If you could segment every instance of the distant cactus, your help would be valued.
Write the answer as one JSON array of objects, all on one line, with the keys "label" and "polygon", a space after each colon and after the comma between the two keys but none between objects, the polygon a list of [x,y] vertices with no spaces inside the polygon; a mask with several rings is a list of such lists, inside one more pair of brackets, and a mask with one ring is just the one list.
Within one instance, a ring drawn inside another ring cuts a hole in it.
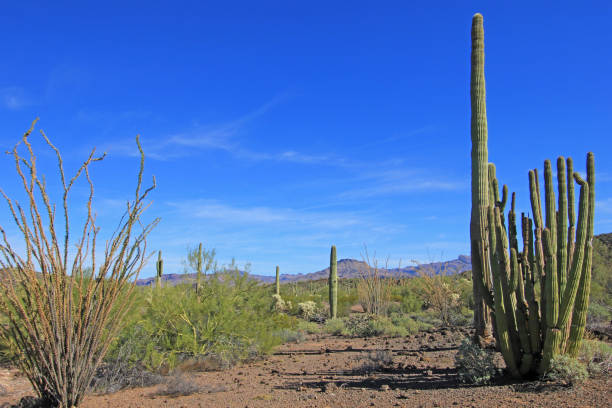
[{"label": "distant cactus", "polygon": [[330,319],[337,318],[337,302],[338,282],[337,267],[337,263],[336,246],[331,246],[330,263],[329,286]]},{"label": "distant cactus", "polygon": [[196,257],[196,272],[197,270],[196,279],[196,294],[199,294],[201,291],[202,268],[202,243],[199,243],[198,249]]},{"label": "distant cactus", "polygon": [[160,249],[158,252],[158,259],[156,265],[157,272],[156,281],[156,287],[161,287],[162,281],[163,269],[163,265],[162,252]]},{"label": "distant cactus", "polygon": [[[579,349],[585,327],[591,276],[595,189],[594,157],[592,153],[587,154],[587,181],[583,180],[573,169],[573,160],[559,157],[557,161],[557,179],[558,203],[555,199],[552,164],[548,159],[544,163],[544,204],[541,198],[539,177],[536,169],[529,172],[529,182],[532,218],[522,213],[521,224],[523,248],[519,251],[515,197],[512,193],[511,207],[506,220],[504,210],[508,197],[508,189],[504,186],[501,200],[494,165],[487,162],[486,144],[487,132],[483,68],[484,64],[482,16],[478,13],[473,17],[472,34],[472,215],[470,228],[474,287],[474,296],[476,301],[475,320],[478,335],[483,328],[480,324],[486,321],[486,314],[480,317],[479,300],[494,310],[495,336],[508,369],[515,378],[547,372],[554,357],[565,353],[575,356]],[[580,186],[577,226],[575,220],[574,182]]]},{"label": "distant cactus", "polygon": [[280,277],[279,266],[276,266],[276,279],[275,281],[276,285],[275,294],[278,296],[280,296]]}]

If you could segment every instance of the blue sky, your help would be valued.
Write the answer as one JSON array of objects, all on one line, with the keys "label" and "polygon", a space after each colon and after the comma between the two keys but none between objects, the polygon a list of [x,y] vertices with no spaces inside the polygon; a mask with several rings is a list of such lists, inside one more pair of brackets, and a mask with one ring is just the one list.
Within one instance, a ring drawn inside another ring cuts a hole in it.
[{"label": "blue sky", "polygon": [[[306,273],[324,268],[329,261],[329,246],[336,244],[339,258],[361,258],[363,244],[395,267],[399,259],[440,260],[468,253],[470,197],[469,66],[471,17],[476,11],[484,14],[490,160],[496,163],[500,180],[519,194],[518,209],[528,211],[527,171],[561,155],[573,157],[578,171],[583,171],[587,150],[595,153],[598,178],[595,233],[612,232],[612,53],[612,7],[609,2],[532,2],[347,2],[180,2],[61,2],[55,3],[22,1],[4,5],[0,23],[2,65],[0,79],[0,146],[4,151],[15,144],[34,118],[65,155],[67,169],[74,170],[93,146],[109,154],[92,172],[96,189],[95,204],[102,233],[112,231],[126,200],[132,197],[138,163],[134,137],[140,133],[147,158],[146,177],[156,176],[158,185],[145,218],[163,218],[149,238],[150,250],[163,249],[167,272],[180,272],[188,247],[200,243],[217,249],[219,262],[251,263],[253,273],[272,274],[277,263],[285,273]],[[9,195],[20,197],[9,156],[0,159],[1,186]],[[39,164],[52,175],[55,168],[52,155],[39,142]],[[17,238],[4,205],[0,224]],[[75,189],[75,201],[85,196],[85,187]],[[151,261],[142,274],[152,276],[155,267]]]}]

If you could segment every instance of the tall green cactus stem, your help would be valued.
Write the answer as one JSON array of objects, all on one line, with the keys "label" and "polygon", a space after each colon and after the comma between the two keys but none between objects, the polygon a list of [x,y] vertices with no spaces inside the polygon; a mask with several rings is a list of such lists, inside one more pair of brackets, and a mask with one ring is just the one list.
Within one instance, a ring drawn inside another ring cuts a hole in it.
[{"label": "tall green cactus stem", "polygon": [[278,296],[280,296],[280,277],[279,266],[276,266],[276,271],[275,290],[275,294]]},{"label": "tall green cactus stem", "polygon": [[566,177],[565,158],[560,156],[557,160],[557,172],[558,190],[559,194],[558,199],[557,226],[558,226],[557,233],[558,265],[558,278],[559,294],[563,293],[567,279],[568,269],[568,221],[568,203]]},{"label": "tall green cactus stem", "polygon": [[197,270],[196,279],[196,294],[199,294],[201,291],[202,268],[202,243],[199,243],[196,262],[196,272]]},{"label": "tall green cactus stem", "polygon": [[567,343],[566,350],[569,355],[576,357],[579,351],[586,324],[586,320],[589,301],[591,277],[593,250],[594,218],[595,202],[595,178],[594,155],[590,151],[587,156],[587,181],[589,188],[589,195],[588,202],[589,216],[586,235],[586,252],[583,264],[583,268],[572,316],[571,327]]},{"label": "tall green cactus stem", "polygon": [[574,184],[573,173],[574,175],[573,165],[573,161],[571,157],[568,157],[566,161],[567,165],[567,183],[568,205],[568,216],[569,220],[568,235],[568,270],[572,262],[572,258],[574,250],[575,224],[576,217],[575,214],[575,205]]},{"label": "tall green cactus stem", "polygon": [[333,244],[331,248],[330,259],[329,289],[330,316],[332,319],[337,317],[337,304],[338,286],[337,263],[337,259],[336,248]]},{"label": "tall green cactus stem", "polygon": [[163,265],[162,252],[160,249],[158,252],[158,259],[156,263],[157,276],[156,277],[156,287],[161,287],[162,281],[163,269]]},{"label": "tall green cactus stem", "polygon": [[472,143],[471,158],[472,207],[471,211],[470,232],[474,301],[475,301],[474,320],[477,337],[487,339],[491,337],[489,309],[484,299],[486,295],[483,293],[491,288],[490,278],[487,269],[488,246],[486,233],[487,227],[487,210],[489,206],[488,175],[488,160],[487,139],[488,135],[486,109],[486,99],[484,65],[484,38],[483,19],[482,15],[477,13],[473,16],[471,34],[472,43],[471,62],[471,81],[470,85],[471,105],[471,139]]}]

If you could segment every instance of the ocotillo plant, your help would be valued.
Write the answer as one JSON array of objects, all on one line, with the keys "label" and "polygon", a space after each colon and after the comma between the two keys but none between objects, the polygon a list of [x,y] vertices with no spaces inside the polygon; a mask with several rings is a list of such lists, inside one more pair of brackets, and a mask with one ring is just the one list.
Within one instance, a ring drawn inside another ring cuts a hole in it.
[{"label": "ocotillo plant", "polygon": [[162,282],[163,268],[163,264],[162,253],[160,249],[158,252],[158,259],[156,263],[157,276],[156,277],[156,287],[161,287]]},{"label": "ocotillo plant", "polygon": [[276,279],[275,281],[276,285],[275,294],[278,296],[280,296],[280,279],[279,266],[276,266]]},{"label": "ocotillo plant", "polygon": [[472,195],[472,204],[470,226],[471,258],[472,265],[474,302],[474,322],[477,338],[490,339],[491,335],[490,322],[490,311],[483,299],[485,289],[477,284],[483,280],[489,289],[491,285],[490,278],[485,272],[485,259],[482,252],[488,245],[487,238],[485,231],[487,222],[487,209],[489,205],[488,176],[487,172],[488,158],[487,140],[488,136],[486,109],[486,100],[484,66],[484,40],[483,19],[481,14],[475,14],[472,23],[471,84],[470,89],[472,114],[471,119],[471,131],[472,149],[471,153]]},{"label": "ocotillo plant", "polygon": [[331,248],[330,261],[329,288],[330,318],[337,318],[337,304],[338,284],[337,265],[337,261],[336,248],[333,244]]}]

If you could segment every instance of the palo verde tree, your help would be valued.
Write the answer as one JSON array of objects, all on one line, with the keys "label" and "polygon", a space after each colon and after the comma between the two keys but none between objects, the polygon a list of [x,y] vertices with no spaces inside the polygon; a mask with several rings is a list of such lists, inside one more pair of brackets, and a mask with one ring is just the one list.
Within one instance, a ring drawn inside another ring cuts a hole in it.
[{"label": "palo verde tree", "polygon": [[[144,226],[140,220],[146,207],[145,200],[155,184],[146,189],[141,189],[144,166],[144,154],[137,137],[136,141],[140,154],[140,166],[133,200],[127,201],[125,212],[116,229],[107,241],[101,256],[97,251],[97,239],[99,231],[92,205],[94,190],[90,174],[90,166],[105,156],[96,157],[94,148],[72,178],[66,179],[63,161],[59,151],[41,131],[44,140],[57,156],[62,199],[59,204],[61,219],[57,220],[56,206],[47,188],[46,179],[38,174],[37,160],[29,138],[35,125],[36,120],[9,154],[14,158],[17,174],[25,191],[26,203],[21,203],[2,192],[17,228],[23,240],[20,246],[1,227],[0,256],[0,310],[6,317],[7,323],[0,326],[0,333],[17,346],[20,356],[16,362],[30,382],[45,406],[72,407],[79,405],[125,314],[136,279],[146,260],[146,237],[159,220]],[[71,190],[84,174],[90,193],[84,204],[86,215],[83,224],[76,228],[70,221],[74,213],[69,207]]]}]

